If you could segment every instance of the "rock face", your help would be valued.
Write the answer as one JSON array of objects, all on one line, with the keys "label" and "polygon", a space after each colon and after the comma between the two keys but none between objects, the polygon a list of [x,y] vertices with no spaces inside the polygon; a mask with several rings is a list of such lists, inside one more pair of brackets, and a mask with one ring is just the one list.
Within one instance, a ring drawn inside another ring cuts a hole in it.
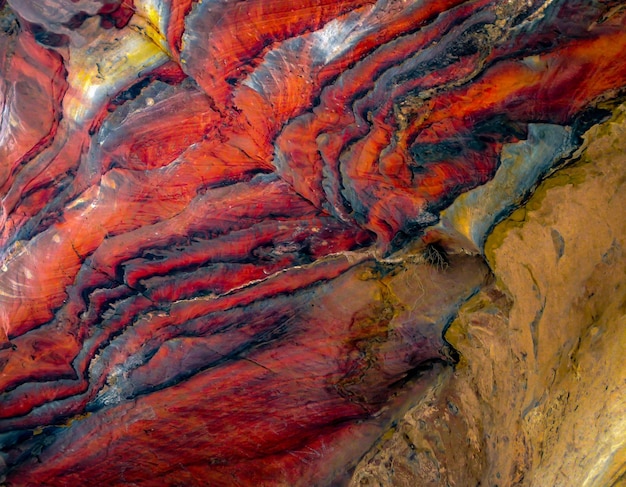
[{"label": "rock face", "polygon": [[625,107],[620,107],[611,121],[593,128],[585,136],[586,142],[570,166],[555,173],[540,186],[529,202],[496,227],[487,242],[487,252],[496,280],[467,302],[445,335],[462,357],[454,372],[448,371],[361,462],[350,485],[359,486],[379,485],[398,486],[495,485],[626,486],[626,368],[622,359],[626,351],[626,223],[621,216],[626,208],[626,183],[624,161],[626,122]]},{"label": "rock face", "polygon": [[[512,214],[529,243],[549,238],[550,247],[520,247],[511,232],[490,229],[525,200],[541,179],[579,149],[583,132],[607,117],[626,85],[626,12],[619,1],[302,0],[195,1],[191,0],[2,0],[0,13],[0,477],[6,486],[155,485],[324,485],[347,482],[355,464],[414,401],[446,405],[411,414],[428,439],[440,437],[435,449],[417,452],[417,471],[512,483],[548,473],[556,458],[569,458],[590,476],[605,475],[599,455],[568,457],[558,435],[585,420],[587,410],[564,415],[586,399],[567,395],[567,359],[578,376],[585,372],[586,335],[600,341],[613,301],[600,298],[621,279],[616,271],[596,293],[597,248],[607,269],[621,261],[621,232],[610,220],[623,209],[620,174],[597,184],[616,196],[588,210],[597,220],[587,247],[571,225],[532,220],[531,205]],[[546,210],[591,221],[567,202],[594,203],[573,185]],[[560,334],[553,325],[568,309],[572,325]],[[609,455],[618,444],[609,437],[592,445]],[[595,311],[578,323],[575,312],[593,304]],[[451,452],[469,441],[469,449],[455,461]],[[512,381],[497,374],[504,369],[521,374]],[[566,417],[554,429],[545,417]],[[603,413],[619,403],[608,397]],[[594,157],[590,141],[584,157]],[[605,425],[618,438],[617,425]]]}]

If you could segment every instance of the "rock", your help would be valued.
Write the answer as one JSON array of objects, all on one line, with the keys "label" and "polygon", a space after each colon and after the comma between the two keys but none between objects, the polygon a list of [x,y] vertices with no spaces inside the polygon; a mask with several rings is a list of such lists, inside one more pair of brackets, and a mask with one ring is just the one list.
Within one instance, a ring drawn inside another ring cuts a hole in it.
[{"label": "rock", "polygon": [[[503,270],[495,285],[483,249],[492,263],[514,258],[515,251],[498,255],[486,233],[532,192],[538,182],[581,144],[580,134],[604,118],[626,84],[624,12],[619,2],[404,0],[229,1],[153,0],[115,1],[1,0],[0,129],[0,473],[6,485],[324,485],[346,481],[352,467],[415,397],[438,398],[428,386],[442,383],[457,355],[443,335],[453,321],[462,324],[472,303],[509,303],[493,318],[535,309],[535,334],[520,334],[516,348],[534,342],[531,358],[543,374],[546,302],[560,287],[546,289],[539,272],[558,269],[527,260],[538,291],[519,290]],[[457,465],[475,476],[500,466],[492,457],[469,461],[496,447],[476,434],[471,453]],[[543,233],[563,266],[575,247],[566,230],[553,225]],[[466,420],[461,385],[445,409],[459,419],[456,431],[471,434],[478,418]],[[491,384],[499,358],[494,347],[471,404],[484,404],[481,386]],[[525,417],[536,417],[539,381],[522,401]],[[468,348],[454,325],[448,339],[470,364]],[[539,437],[536,420],[527,436]],[[534,449],[523,458],[534,462]]]},{"label": "rock", "polygon": [[621,105],[609,122],[594,127],[585,134],[585,144],[570,164],[544,181],[526,204],[495,228],[487,241],[487,255],[497,281],[483,289],[464,306],[445,336],[462,356],[454,371],[440,376],[437,381],[357,467],[351,486],[545,485],[622,486],[626,464],[625,412],[626,408],[626,367],[621,359],[626,351],[624,328],[626,317],[626,224],[621,216],[626,208],[626,193],[623,160],[626,107]]}]

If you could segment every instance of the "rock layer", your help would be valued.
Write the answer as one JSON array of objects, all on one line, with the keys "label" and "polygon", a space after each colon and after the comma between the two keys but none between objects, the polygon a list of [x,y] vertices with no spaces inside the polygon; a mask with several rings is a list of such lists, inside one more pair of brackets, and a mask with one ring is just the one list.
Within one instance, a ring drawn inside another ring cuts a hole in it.
[{"label": "rock layer", "polygon": [[437,382],[357,467],[351,486],[412,486],[482,485],[565,486],[622,486],[626,481],[626,367],[621,359],[626,351],[626,226],[622,218],[614,218],[626,210],[625,173],[623,162],[626,107],[621,106],[611,121],[587,131],[585,147],[575,156],[574,163],[543,182],[529,202],[496,227],[487,242],[487,254],[497,281],[473,297],[462,309],[445,336],[462,355],[456,369],[439,377]]},{"label": "rock layer", "polygon": [[[157,0],[111,1],[9,0],[1,3],[0,243],[0,466],[7,485],[139,485],[327,484],[353,464],[403,407],[407,390],[420,391],[454,358],[442,334],[466,300],[489,292],[490,272],[480,252],[488,229],[526,195],[559,158],[575,149],[583,130],[607,114],[600,105],[619,96],[626,82],[624,10],[618,1],[325,1],[223,1]],[[493,185],[483,187],[498,210],[472,211],[484,198],[459,202],[471,219],[440,215],[458,196],[495,178]],[[547,147],[533,150],[528,172],[508,163],[511,144],[533,146],[537,140]]]}]

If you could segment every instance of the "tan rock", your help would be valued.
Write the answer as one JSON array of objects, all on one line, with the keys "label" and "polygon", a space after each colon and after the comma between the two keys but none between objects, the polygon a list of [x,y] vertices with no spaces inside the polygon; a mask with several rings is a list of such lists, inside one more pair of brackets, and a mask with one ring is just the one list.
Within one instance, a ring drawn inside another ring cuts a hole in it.
[{"label": "tan rock", "polygon": [[463,308],[445,336],[461,355],[460,363],[437,382],[359,464],[352,479],[352,486],[592,486],[626,486],[626,326],[626,130],[626,107],[621,106],[610,121],[592,128],[585,136],[586,141],[572,163],[543,182],[528,203],[496,227],[486,243],[486,255],[496,278],[493,283],[471,299]]}]

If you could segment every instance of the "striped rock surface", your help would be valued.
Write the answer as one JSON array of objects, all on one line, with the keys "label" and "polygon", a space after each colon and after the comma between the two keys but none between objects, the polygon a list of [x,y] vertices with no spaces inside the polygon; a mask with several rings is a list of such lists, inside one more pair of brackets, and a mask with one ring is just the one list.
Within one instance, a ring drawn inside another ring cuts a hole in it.
[{"label": "striped rock surface", "polygon": [[[10,0],[0,2],[0,199],[0,471],[6,485],[322,485],[341,481],[386,425],[450,361],[442,333],[461,305],[489,281],[489,271],[480,254],[482,237],[471,239],[462,222],[442,226],[439,215],[460,195],[489,181],[497,174],[504,149],[527,139],[533,123],[564,127],[574,142],[626,85],[626,15],[620,1],[491,1],[317,0],[289,1],[95,0]],[[547,131],[546,144],[561,143]]]}]

